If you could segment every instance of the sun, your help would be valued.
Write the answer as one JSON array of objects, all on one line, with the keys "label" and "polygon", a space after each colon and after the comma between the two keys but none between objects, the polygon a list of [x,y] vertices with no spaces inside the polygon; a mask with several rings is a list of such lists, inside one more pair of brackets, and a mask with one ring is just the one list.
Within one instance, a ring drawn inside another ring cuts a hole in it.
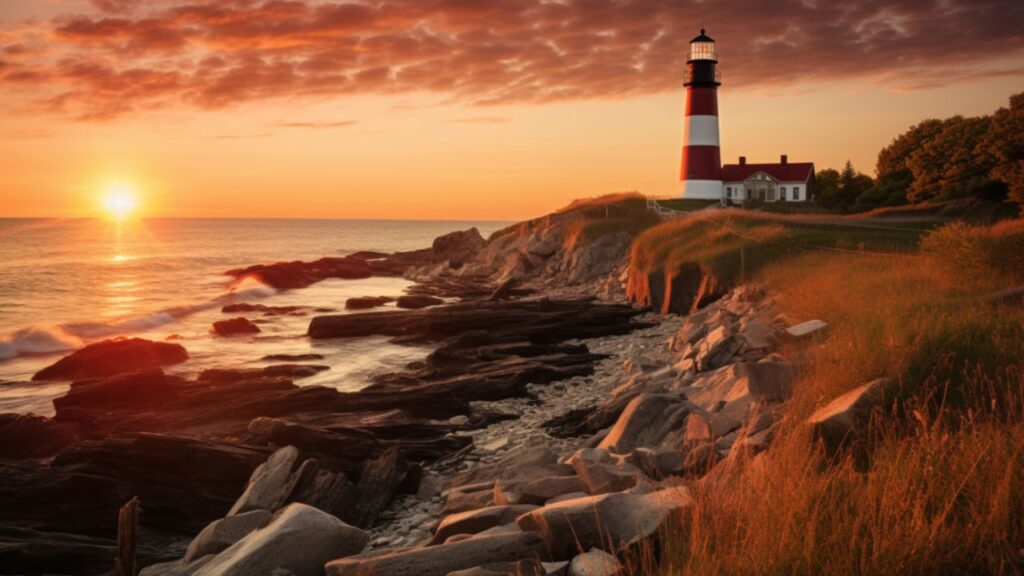
[{"label": "sun", "polygon": [[138,197],[136,189],[131,184],[119,183],[113,183],[108,186],[105,194],[103,198],[103,207],[107,214],[116,221],[123,221],[129,217],[135,210],[138,204]]}]

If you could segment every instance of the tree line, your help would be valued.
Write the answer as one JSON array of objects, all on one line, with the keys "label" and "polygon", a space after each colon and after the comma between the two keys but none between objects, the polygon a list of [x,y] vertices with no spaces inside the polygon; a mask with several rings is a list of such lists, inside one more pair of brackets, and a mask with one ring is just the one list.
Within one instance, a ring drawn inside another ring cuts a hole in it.
[{"label": "tree line", "polygon": [[1024,92],[1010,96],[1009,105],[988,116],[966,118],[958,115],[943,120],[931,119],[919,123],[897,137],[879,153],[874,179],[855,170],[849,160],[842,171],[823,169],[816,173],[816,199],[821,206],[846,212],[869,210],[877,207],[966,198],[975,198],[992,201],[1009,201],[1024,205]]}]

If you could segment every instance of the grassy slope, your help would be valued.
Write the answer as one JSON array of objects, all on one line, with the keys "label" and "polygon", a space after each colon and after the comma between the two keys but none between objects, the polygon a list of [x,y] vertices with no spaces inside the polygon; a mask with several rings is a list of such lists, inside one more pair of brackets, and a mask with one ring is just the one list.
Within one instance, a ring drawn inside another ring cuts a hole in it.
[{"label": "grassy slope", "polygon": [[[765,283],[794,322],[819,317],[831,325],[824,345],[783,351],[806,362],[774,443],[764,455],[720,470],[714,480],[697,485],[697,508],[670,538],[662,556],[661,572],[675,574],[1010,574],[1024,572],[1024,369],[1024,312],[1020,304],[992,304],[982,296],[1024,282],[1024,222],[1017,221],[990,228],[948,227],[925,237],[921,251],[895,231],[854,232],[851,244],[900,253],[886,258],[845,252],[766,250],[752,275]],[[896,378],[885,412],[874,422],[864,456],[845,455],[838,463],[827,461],[802,423],[819,406],[866,381],[881,376]],[[708,247],[726,238],[708,223],[692,223],[671,231],[652,229],[637,242],[667,258],[706,258],[713,266],[724,267],[739,241],[725,239],[726,247]],[[802,229],[794,222],[734,222],[748,236],[766,239],[788,238],[825,245],[835,243],[838,229]],[[682,243],[671,250],[662,245]]]},{"label": "grassy slope", "polygon": [[699,263],[707,267],[721,285],[732,286],[755,273],[766,264],[792,255],[819,250],[869,251],[879,253],[901,253],[915,249],[919,237],[933,222],[881,222],[862,218],[780,215],[732,209],[713,211],[675,219],[645,231],[632,246],[629,291],[638,301],[642,301],[648,274],[660,269],[677,270],[688,264]]}]

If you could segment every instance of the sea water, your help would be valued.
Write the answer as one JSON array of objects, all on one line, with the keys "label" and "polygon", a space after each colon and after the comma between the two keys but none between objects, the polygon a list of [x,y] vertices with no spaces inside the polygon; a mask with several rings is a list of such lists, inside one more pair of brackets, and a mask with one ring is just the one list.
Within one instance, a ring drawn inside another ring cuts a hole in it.
[{"label": "sea water", "polygon": [[263,316],[257,313],[243,314],[260,325],[259,335],[225,338],[210,333],[212,322],[235,316],[221,313],[223,305],[245,302],[277,306],[295,305],[330,309],[343,314],[345,299],[356,296],[399,296],[411,283],[405,279],[377,277],[359,280],[327,279],[305,289],[279,291],[251,280],[238,283],[224,271],[255,264],[343,255],[362,250],[389,252],[427,248],[436,236],[475,225],[485,237],[508,223],[494,222],[328,220],[150,219],[119,223],[97,219],[0,219],[0,412],[53,413],[52,399],[66,392],[67,382],[30,382],[32,374],[71,351],[92,342],[125,334],[185,345],[191,359],[166,371],[191,377],[207,367],[266,367],[265,355],[316,353],[326,357],[313,363],[331,365],[331,369],[296,383],[302,385],[324,385],[351,392],[367,385],[373,373],[396,369],[429,353],[427,348],[391,344],[383,337],[313,341],[305,335],[310,319],[319,312],[305,311],[295,315]]}]

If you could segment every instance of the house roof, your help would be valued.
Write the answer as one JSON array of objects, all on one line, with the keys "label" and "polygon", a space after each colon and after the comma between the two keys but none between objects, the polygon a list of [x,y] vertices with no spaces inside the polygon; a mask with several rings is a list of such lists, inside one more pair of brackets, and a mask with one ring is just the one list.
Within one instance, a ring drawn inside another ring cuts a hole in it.
[{"label": "house roof", "polygon": [[722,168],[722,180],[728,182],[736,182],[745,180],[757,172],[764,172],[776,180],[784,182],[803,182],[809,180],[814,171],[814,163],[789,163],[783,164],[779,163],[751,164],[725,164]]}]

